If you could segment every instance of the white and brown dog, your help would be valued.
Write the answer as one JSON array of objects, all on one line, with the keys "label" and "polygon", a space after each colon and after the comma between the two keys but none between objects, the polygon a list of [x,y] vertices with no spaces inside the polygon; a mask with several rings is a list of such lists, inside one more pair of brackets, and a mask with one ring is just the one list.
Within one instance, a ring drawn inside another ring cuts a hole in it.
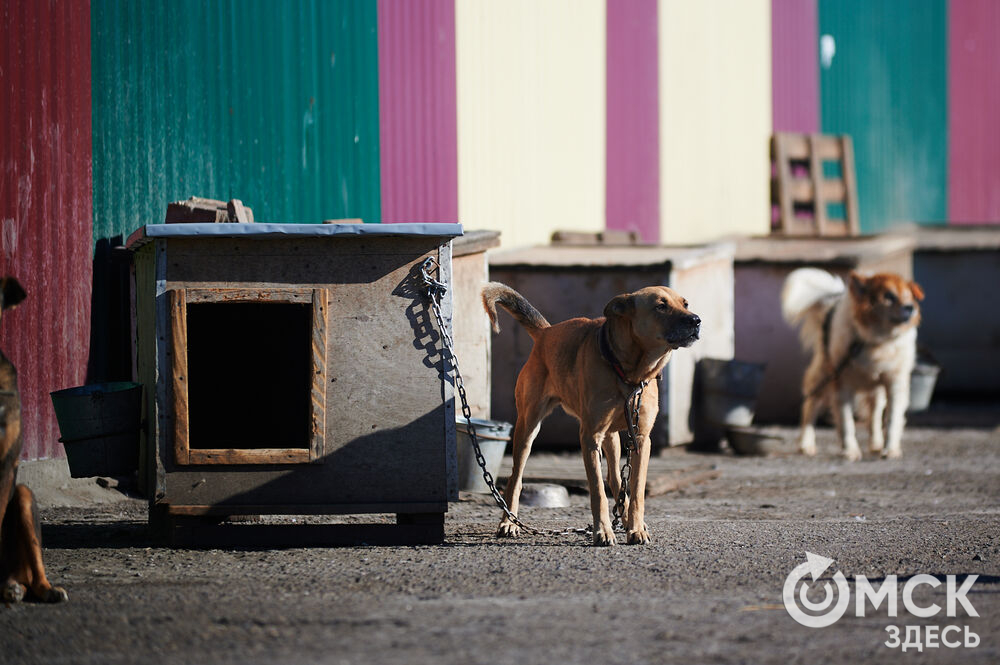
[{"label": "white and brown dog", "polygon": [[[855,431],[854,406],[856,396],[865,400],[870,417],[870,451],[888,458],[898,458],[902,455],[901,442],[909,398],[910,376],[916,359],[916,337],[920,316],[918,301],[923,299],[923,292],[918,284],[891,273],[882,273],[866,277],[853,272],[849,275],[847,288],[839,277],[815,268],[802,268],[792,272],[786,279],[781,298],[784,318],[793,325],[799,325],[802,344],[813,354],[802,383],[803,401],[801,416],[800,448],[804,454],[813,455],[816,451],[814,423],[823,405],[831,409],[845,457],[854,462],[862,457]],[[887,420],[888,437],[887,446],[883,431],[883,420]]]},{"label": "white and brown dog", "polygon": [[[613,496],[619,496],[621,481],[618,472],[621,453],[619,431],[626,430],[625,406],[636,387],[645,386],[636,429],[636,449],[631,452],[629,484],[623,519],[629,545],[648,543],[651,537],[644,519],[644,495],[650,448],[649,435],[659,408],[658,387],[655,381],[676,349],[690,346],[699,338],[701,319],[688,309],[688,302],[671,288],[656,286],[614,297],[604,308],[605,318],[575,318],[552,325],[521,295],[506,285],[493,282],[482,289],[482,301],[495,330],[499,333],[496,306],[506,309],[525,329],[534,342],[528,359],[518,375],[515,390],[517,417],[512,440],[513,469],[504,494],[511,513],[517,515],[525,463],[542,420],[558,406],[579,419],[581,446],[591,500],[594,545],[614,545],[616,541],[601,473],[601,451],[607,459],[607,482]],[[499,526],[497,536],[516,537],[520,528],[505,515]]]}]

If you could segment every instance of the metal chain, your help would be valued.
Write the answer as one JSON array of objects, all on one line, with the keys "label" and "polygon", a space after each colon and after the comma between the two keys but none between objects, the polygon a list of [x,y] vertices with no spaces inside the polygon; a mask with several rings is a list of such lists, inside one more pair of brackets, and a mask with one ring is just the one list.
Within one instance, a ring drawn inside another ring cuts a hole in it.
[{"label": "metal chain", "polygon": [[[514,514],[497,488],[482,453],[462,377],[454,350],[454,341],[440,311],[440,298],[447,292],[447,286],[431,276],[430,271],[439,267],[434,257],[427,257],[420,268],[426,295],[437,323],[447,354],[446,360],[451,366],[455,385],[460,398],[462,413],[465,419],[476,460],[482,471],[484,480],[495,501],[510,522],[527,532],[536,535],[572,535],[590,533],[592,527],[559,530],[538,528],[527,525]],[[627,425],[626,443],[623,450],[625,454],[625,464],[622,468],[622,486],[614,508],[614,528],[621,524],[621,512],[627,492],[627,484],[631,469],[630,458],[632,450],[636,449],[635,434],[642,391],[647,382],[642,382],[626,401],[625,410]],[[630,414],[629,407],[634,397],[634,407]]]},{"label": "metal chain", "polygon": [[624,458],[624,463],[621,469],[621,486],[612,511],[613,518],[612,525],[613,529],[624,529],[625,503],[628,497],[628,485],[631,473],[631,454],[639,448],[636,439],[642,395],[644,389],[648,382],[644,381],[638,384],[626,400],[624,408],[626,423],[625,437],[622,442],[621,453]]}]

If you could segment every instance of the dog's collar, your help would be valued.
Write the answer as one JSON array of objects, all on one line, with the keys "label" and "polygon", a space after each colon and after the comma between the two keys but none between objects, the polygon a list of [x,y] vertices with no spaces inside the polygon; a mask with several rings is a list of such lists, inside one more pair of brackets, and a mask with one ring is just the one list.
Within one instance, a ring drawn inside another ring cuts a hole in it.
[{"label": "dog's collar", "polygon": [[639,383],[630,382],[621,364],[615,356],[609,342],[607,330],[607,323],[601,325],[599,332],[599,346],[600,354],[611,367],[620,380],[626,385],[632,387],[639,385]]}]

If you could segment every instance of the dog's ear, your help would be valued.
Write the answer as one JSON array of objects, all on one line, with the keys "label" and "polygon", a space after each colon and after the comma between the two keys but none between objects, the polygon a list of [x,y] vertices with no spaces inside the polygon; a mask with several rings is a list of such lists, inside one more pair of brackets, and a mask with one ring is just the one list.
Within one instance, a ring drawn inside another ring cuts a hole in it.
[{"label": "dog's ear", "polygon": [[867,292],[867,279],[862,275],[853,271],[848,275],[848,283],[850,291],[855,297],[863,297]]},{"label": "dog's ear", "polygon": [[630,294],[625,294],[617,296],[608,302],[604,310],[605,317],[610,319],[614,316],[624,316],[630,314],[634,309],[634,300]]},{"label": "dog's ear", "polygon": [[916,300],[921,301],[924,299],[924,293],[921,287],[914,281],[909,282],[909,287],[912,295]]},{"label": "dog's ear", "polygon": [[12,308],[21,302],[26,298],[26,293],[18,281],[12,277],[5,277],[0,280],[0,291],[2,291],[2,309],[7,309]]}]

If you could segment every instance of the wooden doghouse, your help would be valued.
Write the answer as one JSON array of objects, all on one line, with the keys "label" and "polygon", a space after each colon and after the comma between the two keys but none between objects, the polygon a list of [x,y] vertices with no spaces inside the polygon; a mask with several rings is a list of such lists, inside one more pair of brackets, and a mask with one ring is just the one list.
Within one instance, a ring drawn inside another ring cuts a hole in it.
[{"label": "wooden doghouse", "polygon": [[[295,542],[440,542],[447,502],[457,498],[454,388],[445,375],[439,331],[422,289],[419,270],[428,257],[438,262],[439,280],[451,286],[451,238],[463,234],[459,224],[160,224],[143,227],[128,240],[134,255],[137,375],[146,393],[146,428],[141,447],[140,476],[150,498],[150,520],[177,541],[201,543],[205,535],[226,532],[224,540],[255,544],[280,532]],[[364,525],[290,524],[214,525],[235,515],[321,515],[357,513],[396,514],[395,523]],[[450,287],[441,302],[444,316],[450,326],[452,298]]]},{"label": "wooden doghouse", "polygon": [[[666,285],[676,290],[691,302],[691,307],[702,319],[701,339],[690,348],[675,352],[664,371],[660,388],[660,411],[651,436],[654,447],[688,443],[694,440],[693,390],[696,360],[703,357],[732,358],[734,349],[733,291],[733,243],[725,242],[687,247],[587,245],[557,236],[552,245],[496,252],[489,259],[491,279],[502,282],[520,292],[552,323],[578,316],[601,317],[606,303],[614,296],[652,285]],[[502,332],[493,339],[492,409],[494,418],[515,422],[514,391],[516,379],[531,350],[533,342],[524,329],[504,314],[501,322]],[[544,420],[535,447],[578,448],[578,422],[560,409]]]},{"label": "wooden doghouse", "polygon": [[845,278],[853,270],[871,273],[887,271],[899,273],[908,279],[912,277],[914,239],[908,235],[890,235],[835,238],[789,238],[776,235],[741,239],[737,245],[735,260],[735,303],[736,357],[749,362],[767,363],[767,368],[756,405],[755,421],[763,423],[797,423],[802,400],[801,383],[809,358],[799,343],[797,330],[784,321],[781,312],[780,295],[785,279],[793,270],[803,267],[821,268]]}]

